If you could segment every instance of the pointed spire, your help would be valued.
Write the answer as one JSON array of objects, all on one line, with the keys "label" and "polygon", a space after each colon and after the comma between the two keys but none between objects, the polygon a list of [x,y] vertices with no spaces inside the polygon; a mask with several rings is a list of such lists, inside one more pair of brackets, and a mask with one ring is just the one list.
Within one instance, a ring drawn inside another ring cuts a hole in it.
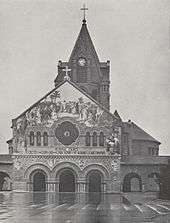
[{"label": "pointed spire", "polygon": [[86,57],[89,58],[93,57],[96,63],[99,63],[99,59],[95,49],[92,41],[86,24],[86,20],[84,19],[83,18],[83,23],[77,39],[71,54],[69,61],[76,55],[82,54]]},{"label": "pointed spire", "polygon": [[82,19],[83,24],[86,24],[86,10],[88,10],[88,9],[84,3],[83,6],[80,10],[84,11],[83,12],[83,21]]}]

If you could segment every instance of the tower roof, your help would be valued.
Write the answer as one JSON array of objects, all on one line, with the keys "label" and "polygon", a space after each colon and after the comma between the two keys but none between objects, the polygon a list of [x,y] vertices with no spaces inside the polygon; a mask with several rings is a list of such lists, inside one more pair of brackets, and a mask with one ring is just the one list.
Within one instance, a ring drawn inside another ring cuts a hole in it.
[{"label": "tower roof", "polygon": [[69,61],[70,62],[76,57],[81,55],[83,58],[83,56],[87,58],[93,58],[95,61],[96,65],[99,65],[99,59],[94,46],[92,41],[87,27],[86,20],[83,20],[82,26],[77,39],[74,47],[71,54]]}]

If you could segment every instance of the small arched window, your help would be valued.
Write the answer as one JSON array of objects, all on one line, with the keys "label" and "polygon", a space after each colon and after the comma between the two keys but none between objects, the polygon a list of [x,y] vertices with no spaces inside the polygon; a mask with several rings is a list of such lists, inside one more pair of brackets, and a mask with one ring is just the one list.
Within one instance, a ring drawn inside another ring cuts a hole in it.
[{"label": "small arched window", "polygon": [[92,144],[93,146],[97,146],[97,133],[95,132],[93,132],[92,140]]},{"label": "small arched window", "polygon": [[31,131],[29,136],[30,140],[29,138],[30,143],[30,146],[34,146],[34,133],[35,132]]},{"label": "small arched window", "polygon": [[43,134],[43,146],[48,146],[48,134],[49,133],[45,132]]},{"label": "small arched window", "polygon": [[41,146],[41,133],[39,132],[37,132],[36,137],[36,144],[37,146]]},{"label": "small arched window", "polygon": [[100,132],[99,139],[99,146],[104,146],[104,133],[102,132]]},{"label": "small arched window", "polygon": [[85,138],[85,144],[86,146],[90,146],[91,145],[91,141],[90,143],[91,140],[90,137],[90,133],[88,132],[87,131]]}]

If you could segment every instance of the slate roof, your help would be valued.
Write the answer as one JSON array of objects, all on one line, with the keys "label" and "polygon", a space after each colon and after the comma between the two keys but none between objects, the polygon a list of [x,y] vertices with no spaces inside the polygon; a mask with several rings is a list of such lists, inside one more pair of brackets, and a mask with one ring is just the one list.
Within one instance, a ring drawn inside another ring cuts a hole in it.
[{"label": "slate roof", "polygon": [[85,21],[83,21],[83,23],[77,39],[71,54],[69,60],[69,64],[70,64],[72,60],[73,60],[82,54],[83,57],[90,58],[91,62],[95,68],[99,76],[99,77],[103,77],[102,76],[100,69],[100,64],[98,56],[92,41],[88,30],[87,25]]},{"label": "slate roof", "polygon": [[99,59],[94,46],[90,36],[89,32],[87,28],[86,22],[83,22],[82,26],[77,39],[74,47],[71,54],[69,61],[73,58],[76,53],[77,55],[77,51],[80,47],[81,49],[86,55],[91,57],[92,55],[95,59],[97,63],[98,62],[99,64]]},{"label": "slate roof", "polygon": [[133,122],[129,123],[130,122],[126,122],[124,123],[126,126],[131,125],[132,135],[132,140],[139,140],[150,141],[155,142],[161,144],[161,143],[145,131]]}]

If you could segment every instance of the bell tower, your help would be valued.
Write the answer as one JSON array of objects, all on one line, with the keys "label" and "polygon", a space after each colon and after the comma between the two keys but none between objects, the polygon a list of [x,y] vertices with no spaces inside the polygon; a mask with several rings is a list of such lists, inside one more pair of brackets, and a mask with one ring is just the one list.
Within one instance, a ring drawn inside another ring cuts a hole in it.
[{"label": "bell tower", "polygon": [[88,9],[84,6],[81,10],[83,10],[83,15],[82,26],[75,44],[68,62],[64,62],[60,60],[58,63],[58,74],[54,82],[56,86],[64,80],[64,76],[65,74],[64,70],[67,65],[71,71],[69,72],[70,80],[73,82],[80,88],[88,94],[95,100],[102,104],[102,105],[108,109],[110,108],[110,62],[108,61],[104,62],[100,62],[92,41],[88,30],[86,20],[85,13]]}]

